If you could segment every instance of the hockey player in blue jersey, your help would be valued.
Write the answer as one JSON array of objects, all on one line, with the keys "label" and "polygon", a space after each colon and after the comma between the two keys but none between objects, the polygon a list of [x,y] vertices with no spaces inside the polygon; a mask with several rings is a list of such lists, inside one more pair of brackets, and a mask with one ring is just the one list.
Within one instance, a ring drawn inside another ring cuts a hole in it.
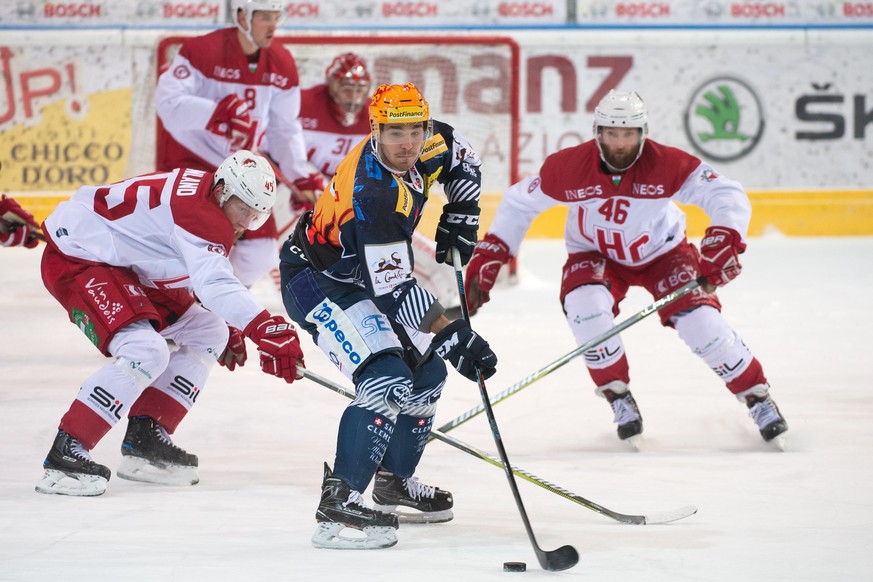
[{"label": "hockey player in blue jersey", "polygon": [[[451,262],[451,248],[457,248],[464,264],[469,260],[477,239],[481,175],[479,159],[467,142],[451,126],[431,119],[427,102],[413,84],[382,86],[375,92],[369,108],[371,132],[339,165],[337,172],[311,212],[302,217],[292,237],[282,246],[280,266],[283,300],[290,317],[313,336],[314,341],[355,385],[356,395],[341,417],[334,467],[325,464],[321,499],[316,515],[318,525],[312,541],[317,548],[380,548],[395,545],[398,520],[437,522],[452,520],[452,493],[421,483],[414,475],[430,432],[437,403],[447,377],[445,359],[467,378],[475,381],[477,366],[487,378],[496,371],[497,358],[487,343],[464,320],[449,321],[437,299],[413,279],[412,235],[434,182],[442,184],[447,197],[435,237],[437,262]],[[377,509],[367,508],[362,495],[375,475],[373,498]],[[342,535],[345,527],[364,531],[366,537]]]}]

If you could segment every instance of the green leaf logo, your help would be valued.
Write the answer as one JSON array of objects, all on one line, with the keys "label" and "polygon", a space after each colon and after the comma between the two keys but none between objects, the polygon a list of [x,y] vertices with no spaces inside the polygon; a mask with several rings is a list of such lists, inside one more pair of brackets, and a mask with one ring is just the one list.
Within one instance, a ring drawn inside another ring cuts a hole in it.
[{"label": "green leaf logo", "polygon": [[721,76],[707,81],[698,87],[691,95],[685,111],[685,128],[687,137],[692,146],[705,158],[716,161],[732,161],[743,157],[752,151],[762,138],[765,125],[764,120],[764,112],[759,98],[751,86],[735,77]]},{"label": "green leaf logo", "polygon": [[695,114],[706,119],[712,125],[712,132],[708,133],[700,132],[697,137],[704,143],[714,139],[734,139],[745,141],[749,139],[748,135],[740,131],[740,108],[735,95],[728,85],[719,85],[716,89],[719,95],[712,91],[707,91],[703,96],[709,106],[698,104],[695,109]]}]

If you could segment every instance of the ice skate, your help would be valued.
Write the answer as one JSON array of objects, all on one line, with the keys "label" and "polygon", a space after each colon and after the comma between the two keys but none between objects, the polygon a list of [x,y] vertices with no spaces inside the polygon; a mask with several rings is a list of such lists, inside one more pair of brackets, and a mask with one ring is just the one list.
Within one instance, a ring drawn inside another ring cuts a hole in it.
[{"label": "ice skate", "polygon": [[327,549],[379,549],[394,546],[397,542],[396,531],[398,527],[398,516],[377,511],[367,507],[360,492],[351,489],[349,485],[337,477],[333,477],[331,470],[325,462],[321,499],[316,514],[318,525],[312,539],[313,547]]},{"label": "ice skate", "polygon": [[768,442],[772,442],[781,450],[785,450],[785,442],[783,434],[788,430],[788,425],[774,401],[769,395],[769,387],[765,385],[758,385],[736,396],[744,401],[749,409],[749,416],[754,419],[763,439]]},{"label": "ice skate", "polygon": [[200,481],[197,473],[198,457],[188,453],[174,444],[166,430],[152,418],[145,416],[129,417],[127,431],[121,447],[122,461],[117,472],[119,477],[127,480],[170,485],[194,485]]},{"label": "ice skate", "polygon": [[397,515],[399,522],[404,523],[440,523],[449,521],[453,519],[453,499],[451,493],[434,486],[425,485],[414,476],[404,479],[381,469],[376,473],[372,496],[376,510]]},{"label": "ice skate", "polygon": [[615,414],[614,421],[617,425],[617,432],[619,439],[626,441],[636,450],[640,448],[642,439],[641,434],[643,430],[642,419],[640,412],[634,399],[626,384],[619,381],[614,381],[596,389],[596,393],[603,396],[610,404]]},{"label": "ice skate", "polygon": [[105,492],[107,483],[111,475],[110,469],[93,461],[89,453],[80,442],[64,431],[59,431],[49,452],[44,462],[45,474],[35,487],[36,491],[41,493],[77,496],[98,496]]}]

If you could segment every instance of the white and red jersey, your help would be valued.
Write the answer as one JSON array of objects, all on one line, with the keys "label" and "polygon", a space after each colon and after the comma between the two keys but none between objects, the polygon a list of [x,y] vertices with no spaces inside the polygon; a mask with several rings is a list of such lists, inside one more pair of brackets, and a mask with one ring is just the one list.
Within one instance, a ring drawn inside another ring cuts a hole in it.
[{"label": "white and red jersey", "polygon": [[326,84],[321,84],[302,91],[300,120],[302,125],[308,160],[321,173],[328,178],[333,177],[339,164],[352,149],[370,133],[368,110],[366,106],[361,109],[352,125],[344,126],[338,121],[330,109],[332,101]]},{"label": "white and red jersey", "polygon": [[265,136],[270,145],[270,153],[287,179],[294,180],[308,175],[302,131],[298,117],[300,110],[300,93],[298,71],[293,57],[282,45],[276,44],[259,50],[257,63],[250,63],[238,40],[236,28],[226,28],[185,41],[169,67],[159,78],[155,93],[155,105],[159,120],[156,167],[164,171],[179,167],[197,168],[212,171],[233,152],[230,141],[206,129],[219,101],[233,93],[248,104],[250,117],[257,125],[253,149],[257,150]]},{"label": "white and red jersey", "polygon": [[64,255],[81,260],[131,269],[145,286],[156,288],[184,288],[194,292],[202,303],[234,326],[244,329],[264,309],[235,276],[227,254],[234,241],[233,227],[212,194],[213,174],[194,169],[179,169],[169,172],[143,175],[110,185],[81,187],[68,201],[60,203],[45,221],[45,229],[50,239]]},{"label": "white and red jersey", "polygon": [[711,219],[711,224],[732,228],[745,238],[751,215],[751,205],[741,185],[716,173],[708,164],[681,150],[646,140],[643,153],[634,165],[615,179],[603,169],[597,144],[591,141],[552,154],[543,163],[538,176],[529,177],[512,186],[504,195],[489,231],[506,242],[514,256],[533,219],[548,208],[562,203],[569,208],[564,237],[568,253],[595,251],[623,265],[640,266],[671,250],[685,239],[685,213],[674,203],[692,204],[702,208]]}]

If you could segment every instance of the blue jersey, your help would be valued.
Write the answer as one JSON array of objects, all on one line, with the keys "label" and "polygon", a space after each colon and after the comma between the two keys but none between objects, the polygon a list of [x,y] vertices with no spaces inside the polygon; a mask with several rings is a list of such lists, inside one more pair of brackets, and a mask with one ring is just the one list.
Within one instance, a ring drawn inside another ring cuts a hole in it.
[{"label": "blue jersey", "polygon": [[306,236],[307,256],[320,256],[323,260],[311,260],[314,266],[332,279],[363,287],[381,311],[396,321],[420,331],[429,332],[430,323],[444,311],[431,293],[418,285],[412,276],[413,258],[411,239],[434,183],[441,184],[448,199],[445,207],[455,213],[478,216],[481,187],[480,161],[466,140],[445,123],[433,121],[434,134],[424,144],[422,153],[412,169],[401,176],[386,169],[374,154],[370,140],[364,140],[341,162],[329,186],[318,200]]}]

